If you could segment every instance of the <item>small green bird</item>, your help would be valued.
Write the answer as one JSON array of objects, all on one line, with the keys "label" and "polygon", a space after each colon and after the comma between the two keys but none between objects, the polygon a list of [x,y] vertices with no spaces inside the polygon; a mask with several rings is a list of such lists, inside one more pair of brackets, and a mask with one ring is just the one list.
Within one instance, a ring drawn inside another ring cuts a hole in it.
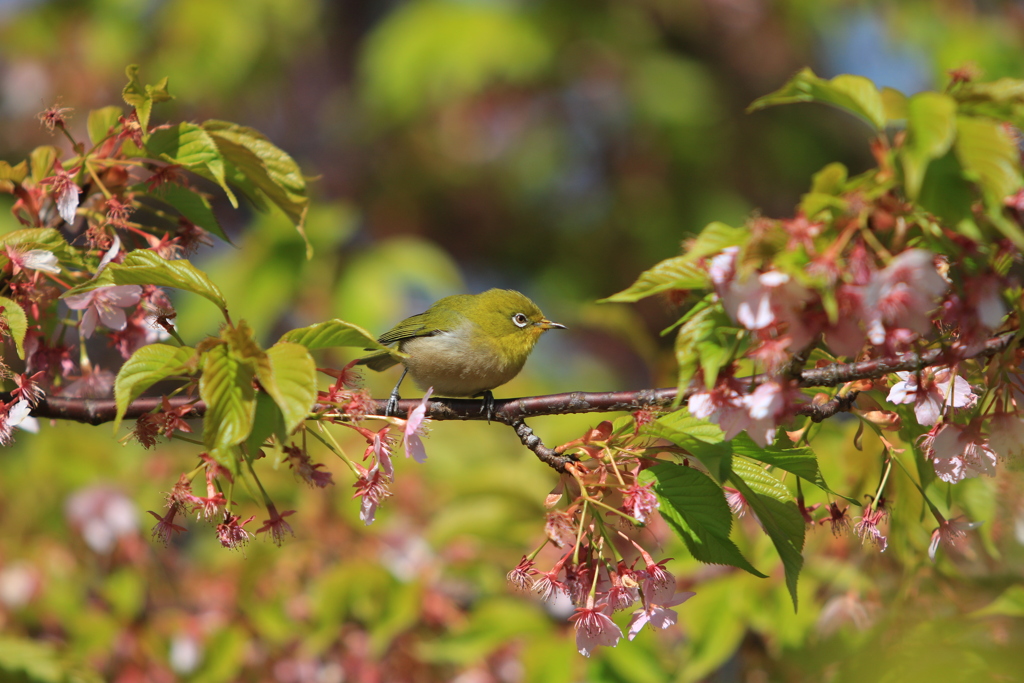
[{"label": "small green bird", "polygon": [[385,414],[390,415],[396,412],[400,385],[408,373],[421,389],[432,387],[435,394],[454,397],[483,396],[488,419],[493,418],[493,397],[491,390],[510,381],[520,372],[538,339],[546,330],[566,327],[546,319],[540,309],[526,296],[514,290],[492,289],[479,294],[448,296],[437,301],[425,312],[406,319],[377,339],[383,345],[398,344],[398,349],[409,357],[400,361],[385,351],[379,351],[360,359],[356,363],[380,372],[402,362],[405,368],[389,399]]}]

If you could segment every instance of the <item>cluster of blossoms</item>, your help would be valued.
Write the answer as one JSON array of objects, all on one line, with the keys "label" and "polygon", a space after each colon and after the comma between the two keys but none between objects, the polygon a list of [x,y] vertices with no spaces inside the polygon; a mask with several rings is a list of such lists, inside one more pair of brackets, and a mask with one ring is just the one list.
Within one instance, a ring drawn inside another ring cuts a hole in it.
[{"label": "cluster of blossoms", "polygon": [[[574,451],[579,460],[568,465],[557,488],[548,496],[544,543],[515,567],[506,578],[518,590],[535,592],[549,602],[568,600],[576,608],[570,619],[575,628],[577,649],[588,657],[599,646],[613,647],[624,635],[610,615],[636,606],[626,630],[630,641],[645,627],[664,630],[678,621],[673,608],[696,594],[679,590],[676,578],[664,568],[668,560],[655,561],[651,554],[625,532],[651,522],[660,505],[651,483],[643,483],[638,476],[642,469],[658,461],[641,444],[636,433],[622,432],[606,421],[557,450],[564,452]],[[548,570],[537,568],[537,557],[547,544],[565,552]],[[635,421],[638,426],[649,422],[650,414],[639,412]],[[564,498],[566,507],[555,509]]]},{"label": "cluster of blossoms", "polygon": [[[923,458],[931,463],[937,478],[950,484],[981,475],[994,476],[998,460],[1020,456],[1024,426],[1016,358],[985,352],[994,335],[999,334],[1010,312],[1002,293],[1011,284],[1009,277],[984,269],[952,279],[953,264],[923,248],[907,248],[891,255],[875,241],[860,239],[855,221],[835,241],[817,240],[829,229],[826,223],[813,223],[802,215],[790,220],[755,219],[743,246],[729,246],[702,259],[713,291],[711,299],[735,326],[739,342],[732,350],[733,362],[718,365],[710,385],[698,371],[687,403],[691,415],[719,424],[727,440],[744,431],[762,448],[774,444],[779,428],[807,408],[809,396],[801,389],[800,378],[813,351],[819,367],[845,359],[865,365],[878,358],[879,363],[864,374],[875,380],[854,378],[844,383],[836,396],[867,392],[852,405],[853,411],[881,435],[881,431],[900,431],[906,441],[916,441]],[[885,361],[931,349],[941,350],[935,361],[918,370],[897,372],[886,395]],[[885,539],[877,527],[887,513],[872,502],[857,526],[858,535],[885,548]],[[762,256],[785,239],[787,251],[800,253],[807,262],[797,271]],[[1002,378],[1002,384],[972,386],[964,375]],[[911,405],[913,419],[926,433],[906,424],[895,406]],[[1008,243],[996,245],[994,259],[1014,258],[1016,249]],[[751,368],[762,374],[738,378],[739,368]],[[976,372],[981,361],[992,364],[985,375]],[[960,236],[967,254],[978,251]],[[882,437],[889,455],[898,450]]]}]

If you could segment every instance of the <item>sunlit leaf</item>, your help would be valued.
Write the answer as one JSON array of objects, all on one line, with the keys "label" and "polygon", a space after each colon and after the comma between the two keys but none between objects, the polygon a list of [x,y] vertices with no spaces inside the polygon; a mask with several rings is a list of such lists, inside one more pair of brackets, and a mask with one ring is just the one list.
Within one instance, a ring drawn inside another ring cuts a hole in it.
[{"label": "sunlit leaf", "polygon": [[683,257],[689,261],[695,261],[704,257],[716,255],[728,247],[741,246],[747,243],[751,235],[750,229],[743,227],[733,227],[717,221],[709,224],[702,230],[694,240],[686,245],[686,252]]},{"label": "sunlit leaf", "polygon": [[599,301],[602,302],[633,302],[661,292],[673,289],[704,289],[711,283],[705,267],[683,256],[678,256],[663,261],[641,274],[635,283],[627,289]]},{"label": "sunlit leaf", "polygon": [[208,449],[221,451],[244,442],[252,429],[255,412],[255,391],[252,384],[255,374],[250,364],[240,361],[232,352],[227,344],[218,344],[206,353],[200,381],[200,394],[207,407],[204,419],[203,441]]},{"label": "sunlit leaf", "polygon": [[15,186],[20,184],[28,175],[28,164],[25,159],[12,167],[7,161],[0,160],[0,192],[13,193]]},{"label": "sunlit leaf", "polygon": [[881,89],[881,94],[885,116],[888,121],[895,121],[907,119],[907,97],[901,92],[887,86]]},{"label": "sunlit leaf", "polygon": [[706,475],[695,469],[671,463],[661,463],[642,471],[640,477],[643,482],[654,482],[654,490],[659,499],[661,515],[683,541],[695,559],[705,563],[730,565],[743,569],[756,576],[764,578],[743,556],[729,537],[732,521],[732,515],[721,488]]},{"label": "sunlit leaf", "polygon": [[777,444],[770,445],[766,448],[761,448],[745,433],[740,433],[730,441],[734,453],[762,462],[800,477],[827,492],[842,497],[852,503],[859,504],[856,500],[835,492],[828,487],[820,470],[817,457],[812,449],[808,447],[784,447]]},{"label": "sunlit leaf", "polygon": [[93,145],[97,145],[111,134],[113,127],[117,125],[119,117],[123,116],[123,110],[117,106],[108,106],[100,109],[93,110],[89,112],[87,123],[87,129],[90,140]]},{"label": "sunlit leaf", "polygon": [[145,146],[149,154],[192,171],[217,183],[226,194],[234,207],[238,206],[237,199],[227,183],[225,159],[220,149],[210,134],[200,126],[192,123],[185,122],[155,130],[147,139]]},{"label": "sunlit leaf", "polygon": [[279,342],[266,351],[265,361],[257,364],[257,376],[263,389],[272,397],[284,416],[286,433],[291,433],[307,418],[316,398],[316,366],[306,347],[293,342]]},{"label": "sunlit leaf", "polygon": [[[731,322],[719,302],[707,298],[698,305],[706,304],[687,318],[680,328],[676,339],[675,352],[678,369],[677,386],[681,391],[687,387],[699,368],[704,357],[710,358],[712,362],[708,369],[716,371],[722,366],[730,352],[719,337],[718,332],[730,326]],[[706,383],[713,385],[715,377],[705,377]],[[721,349],[716,351],[715,346]]]},{"label": "sunlit leaf", "polygon": [[743,479],[752,490],[761,495],[770,497],[781,502],[786,502],[792,500],[793,496],[789,489],[775,476],[762,466],[743,457],[738,457],[733,459],[733,473]]},{"label": "sunlit leaf", "polygon": [[748,107],[748,111],[754,111],[777,105],[801,102],[816,102],[833,105],[858,117],[876,130],[884,129],[886,122],[885,108],[882,95],[874,84],[866,77],[851,75],[840,75],[830,80],[817,77],[809,68],[805,68],[778,90],[756,100]]},{"label": "sunlit leaf", "polygon": [[0,297],[0,317],[2,317],[7,327],[7,332],[15,344],[17,354],[19,358],[25,359],[24,345],[24,341],[28,328],[28,321],[24,309],[17,302],[5,297]]},{"label": "sunlit leaf", "polygon": [[844,164],[837,162],[833,162],[824,167],[812,176],[811,192],[829,195],[837,195],[841,193],[848,178],[848,170]]},{"label": "sunlit leaf", "polygon": [[196,354],[195,349],[156,343],[141,347],[123,364],[117,375],[114,385],[114,392],[117,411],[114,423],[114,431],[117,431],[129,405],[155,383],[179,374],[187,374],[194,370],[190,366]]},{"label": "sunlit leaf", "polygon": [[149,130],[149,121],[153,104],[159,103],[173,99],[167,89],[168,80],[165,76],[155,85],[143,85],[139,79],[139,65],[130,65],[125,69],[129,80],[122,91],[122,96],[126,104],[135,108],[140,123],[144,132]]},{"label": "sunlit leaf", "polygon": [[53,175],[54,162],[61,156],[59,151],[56,147],[49,145],[45,145],[34,148],[30,155],[31,176],[33,181],[38,184],[42,180]]},{"label": "sunlit leaf", "polygon": [[369,350],[374,349],[382,350],[388,348],[377,342],[376,338],[360,326],[338,319],[333,319],[305,327],[291,330],[282,335],[280,341],[294,342],[302,345],[311,350],[333,347],[356,347]]},{"label": "sunlit leaf", "polygon": [[[220,153],[249,184],[247,194],[253,196],[253,187],[286,215],[305,237],[303,229],[309,202],[305,180],[298,165],[291,157],[262,134],[254,129],[222,121],[210,120],[203,123],[203,128],[215,142]],[[307,257],[311,254],[307,240]],[[231,181],[238,182],[237,178],[233,176]]]},{"label": "sunlit leaf", "polygon": [[901,154],[904,169],[906,192],[911,199],[916,199],[920,192],[926,170],[931,161],[945,155],[952,145],[956,134],[956,102],[950,97],[941,93],[925,92],[912,96],[907,103],[907,135]]},{"label": "sunlit leaf", "polygon": [[1004,199],[1018,190],[1022,184],[1018,147],[1002,123],[977,117],[959,116],[956,121],[957,135],[954,150],[968,178],[979,184],[989,206],[1001,207]]}]

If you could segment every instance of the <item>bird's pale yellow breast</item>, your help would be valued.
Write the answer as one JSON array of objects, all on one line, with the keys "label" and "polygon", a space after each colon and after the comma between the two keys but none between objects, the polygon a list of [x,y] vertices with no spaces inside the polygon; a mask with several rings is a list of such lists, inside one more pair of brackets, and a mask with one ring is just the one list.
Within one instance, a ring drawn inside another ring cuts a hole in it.
[{"label": "bird's pale yellow breast", "polygon": [[401,342],[401,350],[410,356],[404,363],[416,384],[423,389],[433,386],[435,394],[450,396],[474,396],[508,382],[521,371],[532,344],[517,359],[503,352],[497,343],[483,334],[474,323],[467,321],[453,330],[428,336],[409,339]]}]

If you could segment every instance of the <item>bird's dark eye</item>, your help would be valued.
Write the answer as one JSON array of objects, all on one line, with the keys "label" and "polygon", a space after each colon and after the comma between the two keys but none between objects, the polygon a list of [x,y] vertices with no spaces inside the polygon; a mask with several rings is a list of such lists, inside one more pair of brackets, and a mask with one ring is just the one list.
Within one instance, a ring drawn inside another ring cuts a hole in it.
[{"label": "bird's dark eye", "polygon": [[515,325],[521,328],[523,328],[529,324],[529,320],[525,314],[521,313],[517,313],[512,316],[512,320]]}]

